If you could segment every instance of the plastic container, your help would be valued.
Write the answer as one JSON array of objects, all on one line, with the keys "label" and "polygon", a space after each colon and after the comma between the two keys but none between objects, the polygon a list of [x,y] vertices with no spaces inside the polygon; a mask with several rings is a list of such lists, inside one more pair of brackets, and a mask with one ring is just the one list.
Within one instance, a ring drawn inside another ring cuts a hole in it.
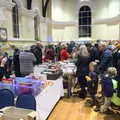
[{"label": "plastic container", "polygon": [[15,88],[15,94],[18,95],[22,94],[23,93],[30,93],[35,96],[36,96],[40,93],[41,89],[41,81],[32,79],[30,78],[24,78],[20,77],[22,78],[16,78],[15,81],[16,81]]},{"label": "plastic container", "polygon": [[12,84],[13,83],[13,79],[11,78],[7,78],[9,79],[2,79],[2,83],[8,83]]},{"label": "plastic container", "polygon": [[56,80],[61,76],[63,75],[62,71],[58,71],[58,72],[50,74],[47,74],[47,80]]}]

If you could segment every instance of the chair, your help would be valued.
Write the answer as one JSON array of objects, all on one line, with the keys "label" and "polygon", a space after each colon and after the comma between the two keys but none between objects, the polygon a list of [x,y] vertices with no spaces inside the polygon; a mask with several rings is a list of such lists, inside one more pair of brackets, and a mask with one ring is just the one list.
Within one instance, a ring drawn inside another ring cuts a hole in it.
[{"label": "chair", "polygon": [[34,96],[30,94],[24,94],[26,93],[19,95],[16,102],[16,107],[21,108],[29,109],[36,110],[36,101]]},{"label": "chair", "polygon": [[14,96],[12,92],[10,90],[6,89],[1,89],[0,92],[0,109],[8,106],[14,106]]}]

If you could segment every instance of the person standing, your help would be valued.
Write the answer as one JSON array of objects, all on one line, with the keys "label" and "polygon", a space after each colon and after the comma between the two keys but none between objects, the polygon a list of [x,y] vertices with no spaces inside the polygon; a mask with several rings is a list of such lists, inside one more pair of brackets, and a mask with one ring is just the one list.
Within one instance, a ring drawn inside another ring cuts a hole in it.
[{"label": "person standing", "polygon": [[77,62],[76,61],[77,70],[76,74],[80,85],[81,90],[79,96],[79,97],[84,99],[85,98],[87,93],[86,89],[87,85],[87,80],[86,82],[85,76],[88,75],[89,71],[89,60],[90,62],[89,58],[89,54],[86,46],[85,45],[81,45],[79,49],[79,54]]},{"label": "person standing", "polygon": [[16,77],[20,77],[21,76],[20,71],[20,63],[19,59],[20,51],[16,46],[12,45],[11,47],[13,50],[13,70],[16,76]]},{"label": "person standing", "polygon": [[74,47],[72,53],[71,53],[73,61],[74,59],[75,61],[78,57],[78,51],[77,47]]},{"label": "person standing", "polygon": [[60,55],[61,47],[61,43],[59,43],[56,47],[55,52],[56,50],[56,60],[59,61],[60,61]]},{"label": "person standing", "polygon": [[42,63],[42,46],[41,42],[37,42],[36,45],[31,46],[31,51],[35,56],[37,60],[35,63],[35,65],[43,64]]},{"label": "person standing", "polygon": [[63,45],[61,50],[60,53],[60,57],[61,61],[68,60],[66,59],[70,58],[70,55],[68,51],[67,50],[65,45]]},{"label": "person standing", "polygon": [[90,61],[100,60],[99,59],[99,51],[97,47],[96,46],[95,44],[92,48],[91,46],[90,55]]},{"label": "person standing", "polygon": [[105,98],[103,106],[102,105],[100,111],[103,113],[109,112],[109,108],[111,103],[111,99],[113,95],[116,91],[114,88],[113,84],[113,80],[114,80],[117,74],[117,72],[116,68],[112,67],[110,67],[107,69],[107,73],[103,78],[101,82],[102,84],[102,91],[103,95]]},{"label": "person standing", "polygon": [[37,61],[38,64],[42,64],[42,47],[43,47],[41,43],[42,42],[37,42],[36,44],[36,48],[38,52],[39,59]]},{"label": "person standing", "polygon": [[98,88],[98,76],[96,72],[95,72],[97,67],[97,63],[93,61],[94,62],[90,62],[89,67],[89,72],[88,76],[85,77],[87,81],[87,83],[88,89],[87,89],[89,94],[91,98],[93,103],[92,102],[92,107],[93,105],[95,109],[93,110],[98,111],[100,107],[99,105],[99,101],[98,103],[96,96]]},{"label": "person standing", "polygon": [[20,52],[20,57],[19,55],[20,63],[20,68],[21,76],[26,76],[30,74],[31,73],[33,73],[34,69],[34,62],[36,62],[36,58],[32,52],[30,50],[29,46],[25,47],[25,50],[22,52]]},{"label": "person standing", "polygon": [[104,74],[110,66],[111,68],[113,64],[112,61],[113,63],[112,49],[112,47],[110,46],[107,47],[106,44],[103,43],[99,45],[99,47],[100,51],[104,51],[103,52],[100,59],[100,63],[98,67],[98,72],[102,74]]},{"label": "person standing", "polygon": [[75,46],[75,42],[73,41],[71,41],[70,44],[68,42],[67,46],[67,50],[69,53],[70,54],[71,54],[73,49]]},{"label": "person standing", "polygon": [[55,54],[54,49],[52,45],[49,45],[47,49],[45,51],[45,59],[48,61],[54,61],[55,57]]}]

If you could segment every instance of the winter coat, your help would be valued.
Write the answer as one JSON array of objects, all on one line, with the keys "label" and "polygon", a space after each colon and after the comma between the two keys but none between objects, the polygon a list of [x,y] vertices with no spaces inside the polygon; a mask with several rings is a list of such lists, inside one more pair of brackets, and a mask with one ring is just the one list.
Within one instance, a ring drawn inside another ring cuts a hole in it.
[{"label": "winter coat", "polygon": [[112,78],[108,77],[105,76],[102,80],[101,82],[102,84],[102,91],[104,96],[107,97],[112,97],[114,92],[115,92],[113,87]]},{"label": "winter coat", "polygon": [[78,55],[78,59],[76,63],[77,68],[77,72],[76,75],[79,76],[80,76],[89,72],[89,61],[90,61],[89,57],[79,56]]},{"label": "winter coat", "polygon": [[31,47],[31,51],[35,56],[37,60],[35,63],[35,65],[42,64],[42,51],[40,47],[34,45]]},{"label": "winter coat", "polygon": [[113,60],[112,51],[108,49],[104,51],[101,57],[99,66],[98,67],[98,71],[104,73],[106,71],[108,71],[106,70],[110,67],[112,67]]},{"label": "winter coat", "polygon": [[70,55],[67,51],[66,49],[62,49],[60,52],[60,57],[61,61],[67,60],[70,56]]}]

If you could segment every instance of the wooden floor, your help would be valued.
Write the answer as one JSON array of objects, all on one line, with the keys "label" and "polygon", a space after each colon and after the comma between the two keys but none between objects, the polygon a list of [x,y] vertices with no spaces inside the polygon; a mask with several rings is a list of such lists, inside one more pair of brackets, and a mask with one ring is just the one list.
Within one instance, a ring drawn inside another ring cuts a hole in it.
[{"label": "wooden floor", "polygon": [[116,115],[105,115],[98,113],[95,112],[91,109],[84,106],[84,101],[76,97],[77,98],[71,98],[69,99],[65,98],[61,100],[60,101],[55,108],[48,119],[49,120],[120,120],[120,117]]}]

